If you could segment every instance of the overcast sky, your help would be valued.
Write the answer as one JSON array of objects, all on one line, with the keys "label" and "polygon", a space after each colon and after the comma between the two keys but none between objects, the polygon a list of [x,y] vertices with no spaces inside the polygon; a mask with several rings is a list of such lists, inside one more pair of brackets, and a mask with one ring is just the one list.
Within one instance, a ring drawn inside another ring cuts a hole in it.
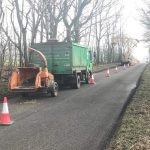
[{"label": "overcast sky", "polygon": [[[130,37],[141,40],[142,38],[142,37],[144,30],[142,24],[140,22],[140,16],[139,9],[143,7],[144,7],[143,1],[141,0],[123,0],[124,6],[125,6],[124,9],[124,13],[123,11],[125,22],[125,28],[126,32]],[[145,48],[145,46],[141,41],[138,45],[138,47],[134,49],[133,53],[135,57],[141,60],[146,59],[144,58],[148,56],[147,48]]]}]

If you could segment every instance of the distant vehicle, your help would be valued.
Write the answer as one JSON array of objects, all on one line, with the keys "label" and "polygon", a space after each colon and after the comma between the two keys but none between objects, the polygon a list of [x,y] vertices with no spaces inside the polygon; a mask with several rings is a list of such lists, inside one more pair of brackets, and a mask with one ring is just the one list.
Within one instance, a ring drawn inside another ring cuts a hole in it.
[{"label": "distant vehicle", "polygon": [[125,65],[129,65],[127,64],[131,65],[131,60],[121,60],[121,66]]},{"label": "distant vehicle", "polygon": [[24,97],[25,96],[29,94],[27,93],[40,92],[44,93],[49,96],[50,94],[53,98],[54,97],[58,95],[58,87],[57,82],[54,81],[54,77],[53,74],[49,73],[48,70],[47,61],[44,55],[39,51],[35,49],[31,48],[29,48],[29,56],[33,54],[36,54],[36,57],[38,57],[41,63],[41,66],[36,65],[29,62],[29,65],[24,67],[17,67],[15,71],[12,74],[9,80],[9,82],[8,87],[11,92],[21,93]]},{"label": "distant vehicle", "polygon": [[127,52],[123,54],[122,57],[121,64],[122,66],[125,65],[129,64],[130,66],[132,64],[133,58],[131,54],[132,53]]},{"label": "distant vehicle", "polygon": [[[48,69],[54,74],[55,78],[59,85],[68,85],[73,88],[79,89],[81,84],[81,82],[89,83],[89,80],[92,75],[93,64],[92,61],[92,55],[88,48],[88,47],[75,43],[70,42],[66,42],[48,41],[50,42],[42,43],[37,43],[33,45],[32,44],[32,48],[38,49],[46,56],[48,63]],[[31,58],[31,62],[35,64],[41,65],[39,59],[34,55],[32,55]]]}]

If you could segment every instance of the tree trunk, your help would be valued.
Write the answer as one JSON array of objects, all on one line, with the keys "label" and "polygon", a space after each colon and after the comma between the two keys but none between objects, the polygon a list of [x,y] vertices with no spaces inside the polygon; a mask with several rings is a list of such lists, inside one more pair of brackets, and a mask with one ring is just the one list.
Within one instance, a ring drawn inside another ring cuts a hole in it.
[{"label": "tree trunk", "polygon": [[67,42],[71,42],[71,28],[69,26],[66,31],[67,33]]},{"label": "tree trunk", "polygon": [[26,36],[26,29],[23,28],[22,30],[23,38],[23,47],[24,51],[23,49],[24,53],[24,65],[27,66],[28,64],[28,54],[27,49]]}]

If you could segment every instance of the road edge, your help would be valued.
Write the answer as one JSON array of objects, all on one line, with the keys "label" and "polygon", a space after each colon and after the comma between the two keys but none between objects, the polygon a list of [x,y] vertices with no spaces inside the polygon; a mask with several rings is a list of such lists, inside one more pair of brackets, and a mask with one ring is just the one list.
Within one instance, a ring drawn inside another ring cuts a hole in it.
[{"label": "road edge", "polygon": [[142,79],[142,76],[148,65],[147,63],[144,68],[136,82],[136,86],[132,89],[131,90],[122,108],[122,109],[119,114],[117,118],[116,119],[115,121],[114,119],[114,125],[113,123],[111,127],[108,131],[107,134],[101,142],[98,147],[97,150],[108,150],[108,149],[110,145],[111,140],[119,127],[121,123],[121,121],[123,117],[127,107],[132,101],[132,97],[133,97],[135,93],[137,88],[139,87],[141,79]]}]

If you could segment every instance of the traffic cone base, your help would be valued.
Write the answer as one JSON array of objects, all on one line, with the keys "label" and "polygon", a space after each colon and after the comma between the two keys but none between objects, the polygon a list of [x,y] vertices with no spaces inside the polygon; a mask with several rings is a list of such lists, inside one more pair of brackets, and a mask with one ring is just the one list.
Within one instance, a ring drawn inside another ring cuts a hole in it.
[{"label": "traffic cone base", "polygon": [[11,121],[8,108],[7,102],[7,98],[5,96],[4,98],[2,112],[2,114],[0,116],[0,125],[10,125],[14,122],[12,121]]},{"label": "traffic cone base", "polygon": [[126,70],[126,65],[124,63],[124,68],[122,69]]},{"label": "traffic cone base", "polygon": [[95,84],[96,83],[94,79],[94,78],[93,74],[92,77],[90,79],[89,83],[91,84]]},{"label": "traffic cone base", "polygon": [[116,65],[115,72],[118,73],[118,67]]},{"label": "traffic cone base", "polygon": [[0,121],[0,126],[8,126],[14,123],[14,121],[11,121],[7,123],[1,123]]},{"label": "traffic cone base", "polygon": [[105,76],[108,77],[110,77],[110,74],[109,69],[108,69]]}]

